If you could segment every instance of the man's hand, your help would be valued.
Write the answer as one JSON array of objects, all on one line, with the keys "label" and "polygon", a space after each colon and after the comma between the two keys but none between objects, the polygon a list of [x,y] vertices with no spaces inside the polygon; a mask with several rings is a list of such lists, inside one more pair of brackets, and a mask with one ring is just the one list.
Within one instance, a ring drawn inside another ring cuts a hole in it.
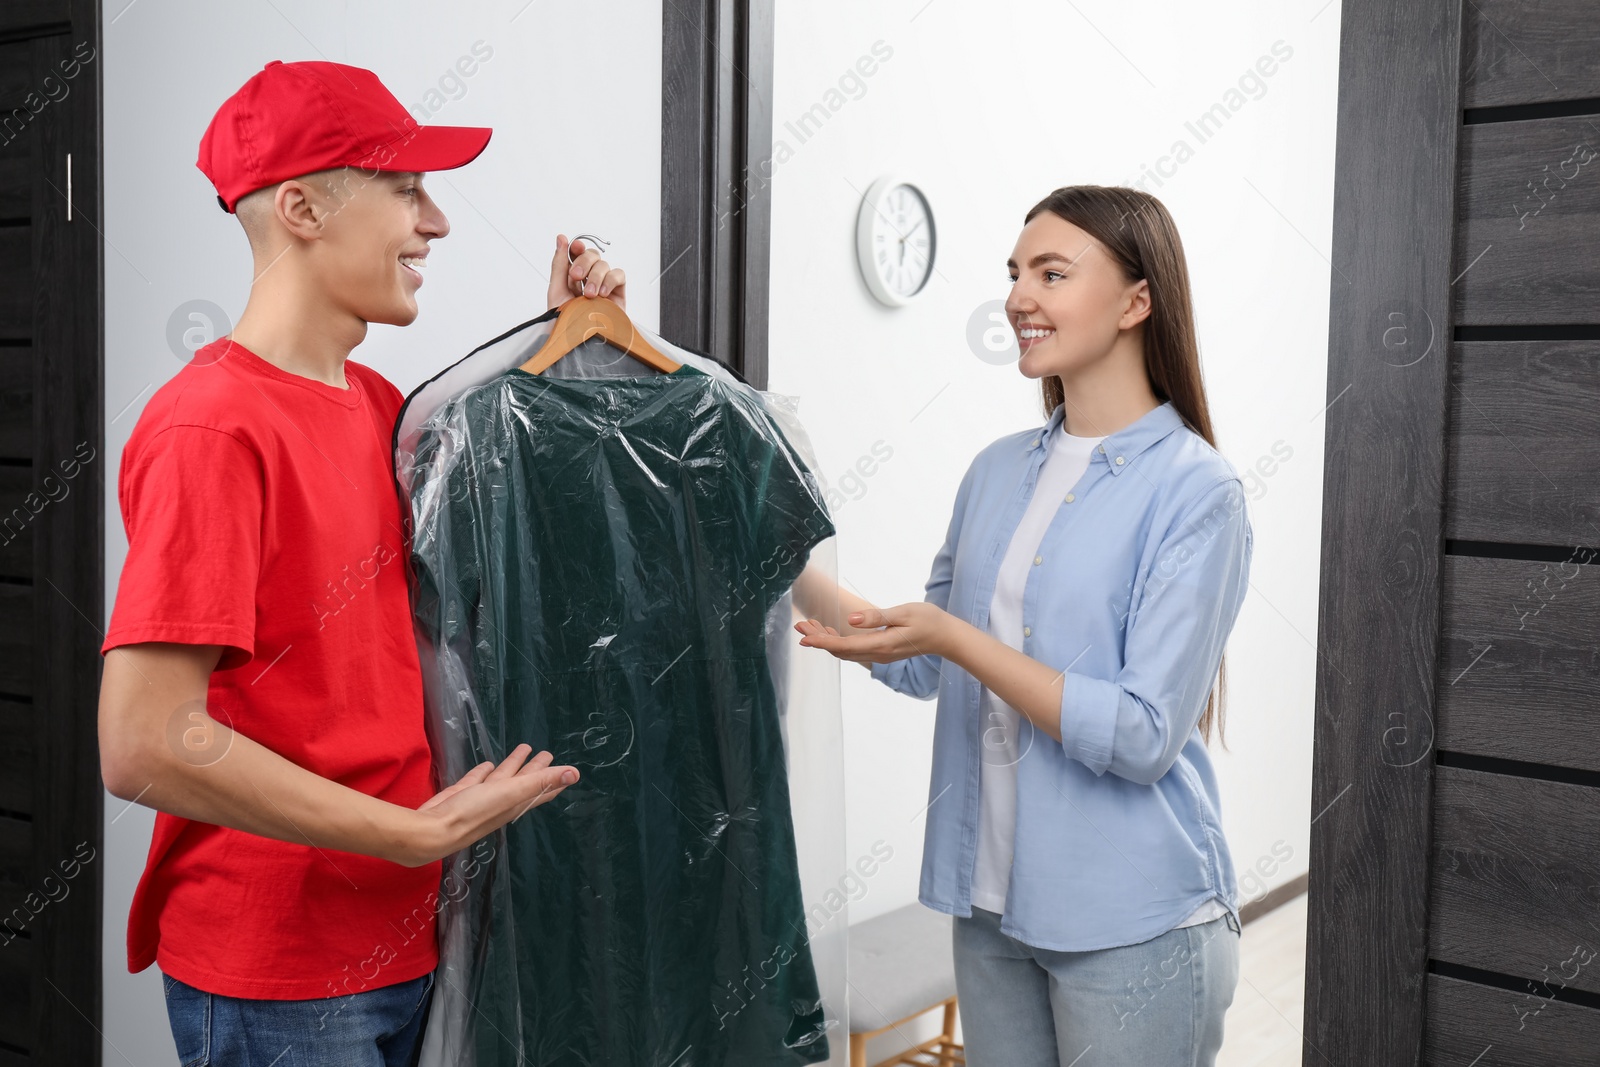
[{"label": "man's hand", "polygon": [[[619,268],[614,268],[602,259],[599,251],[580,240],[569,242],[566,236],[558,234],[550,275],[547,303],[548,308],[555,308],[577,295],[606,297],[625,309],[625,273]],[[572,254],[569,262],[569,244]]]},{"label": "man's hand", "polygon": [[571,766],[551,766],[553,756],[544,750],[524,764],[532,747],[522,743],[500,765],[486,762],[463,775],[457,782],[436,794],[418,808],[422,829],[415,837],[415,847],[397,859],[408,866],[420,866],[454,853],[557,796],[564,789],[578,780],[579,772]]}]

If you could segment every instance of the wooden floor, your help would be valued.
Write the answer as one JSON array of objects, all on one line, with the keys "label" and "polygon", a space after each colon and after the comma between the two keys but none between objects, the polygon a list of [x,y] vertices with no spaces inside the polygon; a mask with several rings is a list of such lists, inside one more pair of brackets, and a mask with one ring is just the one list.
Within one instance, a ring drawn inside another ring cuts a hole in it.
[{"label": "wooden floor", "polygon": [[1240,980],[1226,1019],[1223,1047],[1216,1061],[1217,1067],[1298,1067],[1301,1063],[1307,905],[1305,893],[1244,926],[1241,939]]}]

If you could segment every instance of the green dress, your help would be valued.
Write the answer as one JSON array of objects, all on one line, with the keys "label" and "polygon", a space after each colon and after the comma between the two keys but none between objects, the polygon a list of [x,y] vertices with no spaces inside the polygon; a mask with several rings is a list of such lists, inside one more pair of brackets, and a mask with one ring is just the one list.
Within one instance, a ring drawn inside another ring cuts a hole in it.
[{"label": "green dress", "polygon": [[423,428],[412,471],[414,611],[429,681],[429,717],[444,782],[524,741],[581,770],[581,781],[473,849],[474,863],[447,869],[440,915],[441,959],[449,937],[468,966],[447,976],[471,1006],[471,1041],[478,1065],[705,1067],[807,1064],[828,1059],[826,1024],[806,933],[777,700],[767,654],[766,615],[803,569],[810,549],[835,532],[816,482],[753,391],[684,365],[670,375],[560,380],[513,370],[454,399]]}]

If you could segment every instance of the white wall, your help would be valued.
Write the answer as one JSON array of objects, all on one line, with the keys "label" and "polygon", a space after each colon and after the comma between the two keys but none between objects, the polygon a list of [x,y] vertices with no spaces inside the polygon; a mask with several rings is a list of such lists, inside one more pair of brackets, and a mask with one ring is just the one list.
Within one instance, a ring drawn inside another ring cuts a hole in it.
[{"label": "white wall", "polygon": [[[629,272],[629,311],[648,325],[658,321],[661,21],[660,0],[628,0],[626,19],[596,5],[480,1],[447,5],[373,0],[335,5],[306,0],[218,4],[189,0],[109,0],[105,14],[106,408],[107,442],[114,465],[148,395],[183,365],[168,343],[169,322],[176,314],[186,327],[189,301],[208,301],[236,320],[247,298],[252,266],[243,232],[217,205],[211,184],[195,166],[198,142],[216,107],[269,60],[325,59],[373,69],[406,106],[432,111],[424,123],[492,126],[496,130],[485,152],[467,168],[430,175],[426,185],[451,222],[451,234],[435,243],[417,321],[407,328],[376,326],[352,357],[377,368],[404,390],[503,330],[542,312],[556,233],[592,232],[613,242],[608,258]],[[128,905],[148,847],[153,813],[107,796],[104,929],[105,1062],[152,1067],[175,1062],[157,968],[129,976],[124,948]],[[107,478],[107,612],[126,549],[112,478]],[[451,83],[454,65],[480,42],[492,53],[467,78]],[[615,142],[596,143],[585,118],[597,115],[619,133]]]},{"label": "white wall", "polygon": [[[943,0],[867,4],[817,0],[779,6],[776,62],[771,388],[803,397],[801,411],[831,480],[858,470],[838,515],[841,577],[868,599],[885,605],[921,599],[930,563],[943,537],[958,481],[978,449],[999,436],[1043,421],[1035,382],[976,357],[966,339],[969,315],[1007,294],[1006,263],[1027,209],[1058,185],[1134,183],[1181,139],[1194,154],[1143,186],[1167,204],[1184,239],[1194,287],[1204,371],[1221,450],[1242,473],[1263,462],[1249,505],[1256,537],[1251,587],[1229,647],[1228,753],[1217,750],[1226,830],[1246,896],[1284,882],[1307,869],[1322,464],[1339,8],[1250,0],[1200,6],[1171,0],[1130,6],[1103,0],[972,5]],[[934,705],[899,696],[849,666],[844,677],[849,857],[864,855],[881,839],[895,851],[851,909],[852,923],[910,903],[917,897]],[[922,187],[939,224],[936,274],[913,306],[889,311],[870,298],[854,262],[854,227],[862,192],[888,171]],[[1278,40],[1292,53],[1250,92],[1226,96]],[[1203,142],[1185,125],[1219,102],[1229,111],[1225,124]],[[847,77],[880,40],[893,54],[858,82]],[[819,102],[830,112],[820,129],[798,132],[798,118]]]}]

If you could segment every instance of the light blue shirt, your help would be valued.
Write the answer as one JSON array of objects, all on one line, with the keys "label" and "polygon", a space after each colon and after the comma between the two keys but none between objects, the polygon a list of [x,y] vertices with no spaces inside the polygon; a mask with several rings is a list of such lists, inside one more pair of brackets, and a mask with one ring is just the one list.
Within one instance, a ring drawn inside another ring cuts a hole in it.
[{"label": "light blue shirt", "polygon": [[[1214,896],[1238,919],[1237,878],[1221,825],[1219,789],[1198,725],[1248,584],[1253,539],[1242,481],[1233,468],[1165,402],[1100,442],[1083,476],[1063,498],[1043,538],[1024,589],[1022,652],[1064,674],[1059,743],[1022,720],[1013,862],[1001,931],[1043,949],[1085,951],[1136,943],[1166,933]],[[933,654],[872,666],[872,676],[904,694],[938,701],[919,899],[934,910],[969,917],[979,821],[981,734],[979,680]],[[999,565],[1027,507],[1053,434],[1060,432],[1064,408],[1058,408],[1042,429],[1009,435],[980,451],[960,484],[946,539],[934,561],[924,599],[985,631]]]}]

